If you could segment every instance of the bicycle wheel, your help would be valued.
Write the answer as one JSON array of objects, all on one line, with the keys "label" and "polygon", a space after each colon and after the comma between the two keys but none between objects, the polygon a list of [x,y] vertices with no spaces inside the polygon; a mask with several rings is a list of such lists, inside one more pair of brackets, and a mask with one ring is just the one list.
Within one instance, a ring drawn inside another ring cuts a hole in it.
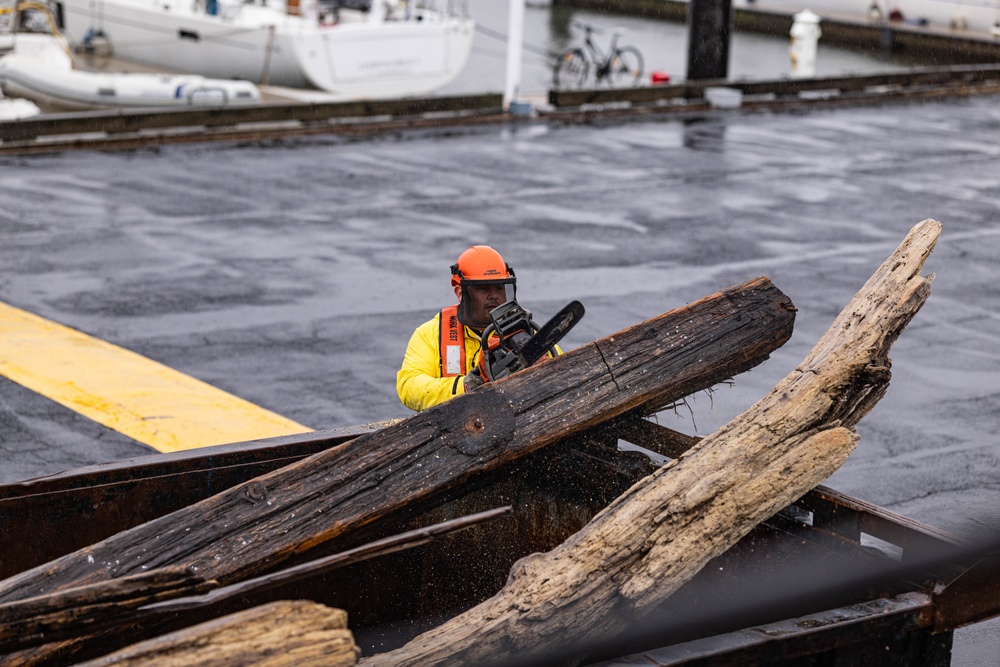
[{"label": "bicycle wheel", "polygon": [[589,73],[589,66],[586,57],[581,49],[572,49],[562,54],[555,65],[553,73],[553,85],[556,90],[567,89],[575,89],[584,87],[587,81]]},{"label": "bicycle wheel", "polygon": [[639,84],[643,73],[643,59],[641,54],[635,47],[628,46],[619,48],[609,64],[607,76],[609,86],[617,88],[635,86]]}]

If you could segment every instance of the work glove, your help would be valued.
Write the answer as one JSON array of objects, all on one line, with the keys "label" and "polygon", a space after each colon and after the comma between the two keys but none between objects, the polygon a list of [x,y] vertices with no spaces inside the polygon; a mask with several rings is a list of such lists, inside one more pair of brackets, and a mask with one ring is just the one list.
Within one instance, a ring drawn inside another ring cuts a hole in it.
[{"label": "work glove", "polygon": [[475,366],[466,374],[464,382],[464,388],[466,393],[471,392],[480,387],[484,384],[484,380],[481,374],[479,367]]}]

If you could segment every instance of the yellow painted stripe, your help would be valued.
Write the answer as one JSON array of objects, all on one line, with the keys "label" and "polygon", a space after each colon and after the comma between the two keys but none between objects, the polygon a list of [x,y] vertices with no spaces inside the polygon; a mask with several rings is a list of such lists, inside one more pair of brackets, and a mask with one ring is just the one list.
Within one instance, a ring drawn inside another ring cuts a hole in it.
[{"label": "yellow painted stripe", "polygon": [[305,432],[311,429],[140,355],[25,311],[0,302],[0,374],[105,426],[164,452]]}]

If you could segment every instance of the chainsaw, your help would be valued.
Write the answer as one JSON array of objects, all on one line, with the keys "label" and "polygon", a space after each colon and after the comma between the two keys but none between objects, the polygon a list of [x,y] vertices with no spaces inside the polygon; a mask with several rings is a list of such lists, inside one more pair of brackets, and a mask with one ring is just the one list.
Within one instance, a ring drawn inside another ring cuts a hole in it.
[{"label": "chainsaw", "polygon": [[491,323],[484,329],[481,336],[482,350],[478,366],[485,382],[497,380],[530,366],[543,356],[553,350],[555,346],[582,317],[585,311],[583,305],[578,301],[571,302],[540,328],[532,319],[531,313],[520,306],[514,299],[502,304],[490,312]]}]

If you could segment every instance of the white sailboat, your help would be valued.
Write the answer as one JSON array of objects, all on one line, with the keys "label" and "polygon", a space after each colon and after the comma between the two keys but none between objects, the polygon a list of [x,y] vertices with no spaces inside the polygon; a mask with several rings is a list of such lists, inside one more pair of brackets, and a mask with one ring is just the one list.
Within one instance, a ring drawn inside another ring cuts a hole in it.
[{"label": "white sailboat", "polygon": [[431,93],[452,81],[463,69],[471,51],[475,23],[464,15],[464,4],[451,0],[431,1],[431,6],[405,0],[370,0],[370,6],[358,8],[346,7],[343,0],[60,0],[64,33],[77,48],[98,45],[110,48],[116,57],[166,69],[219,78],[236,78],[277,86],[318,89],[346,99],[397,98]]}]

